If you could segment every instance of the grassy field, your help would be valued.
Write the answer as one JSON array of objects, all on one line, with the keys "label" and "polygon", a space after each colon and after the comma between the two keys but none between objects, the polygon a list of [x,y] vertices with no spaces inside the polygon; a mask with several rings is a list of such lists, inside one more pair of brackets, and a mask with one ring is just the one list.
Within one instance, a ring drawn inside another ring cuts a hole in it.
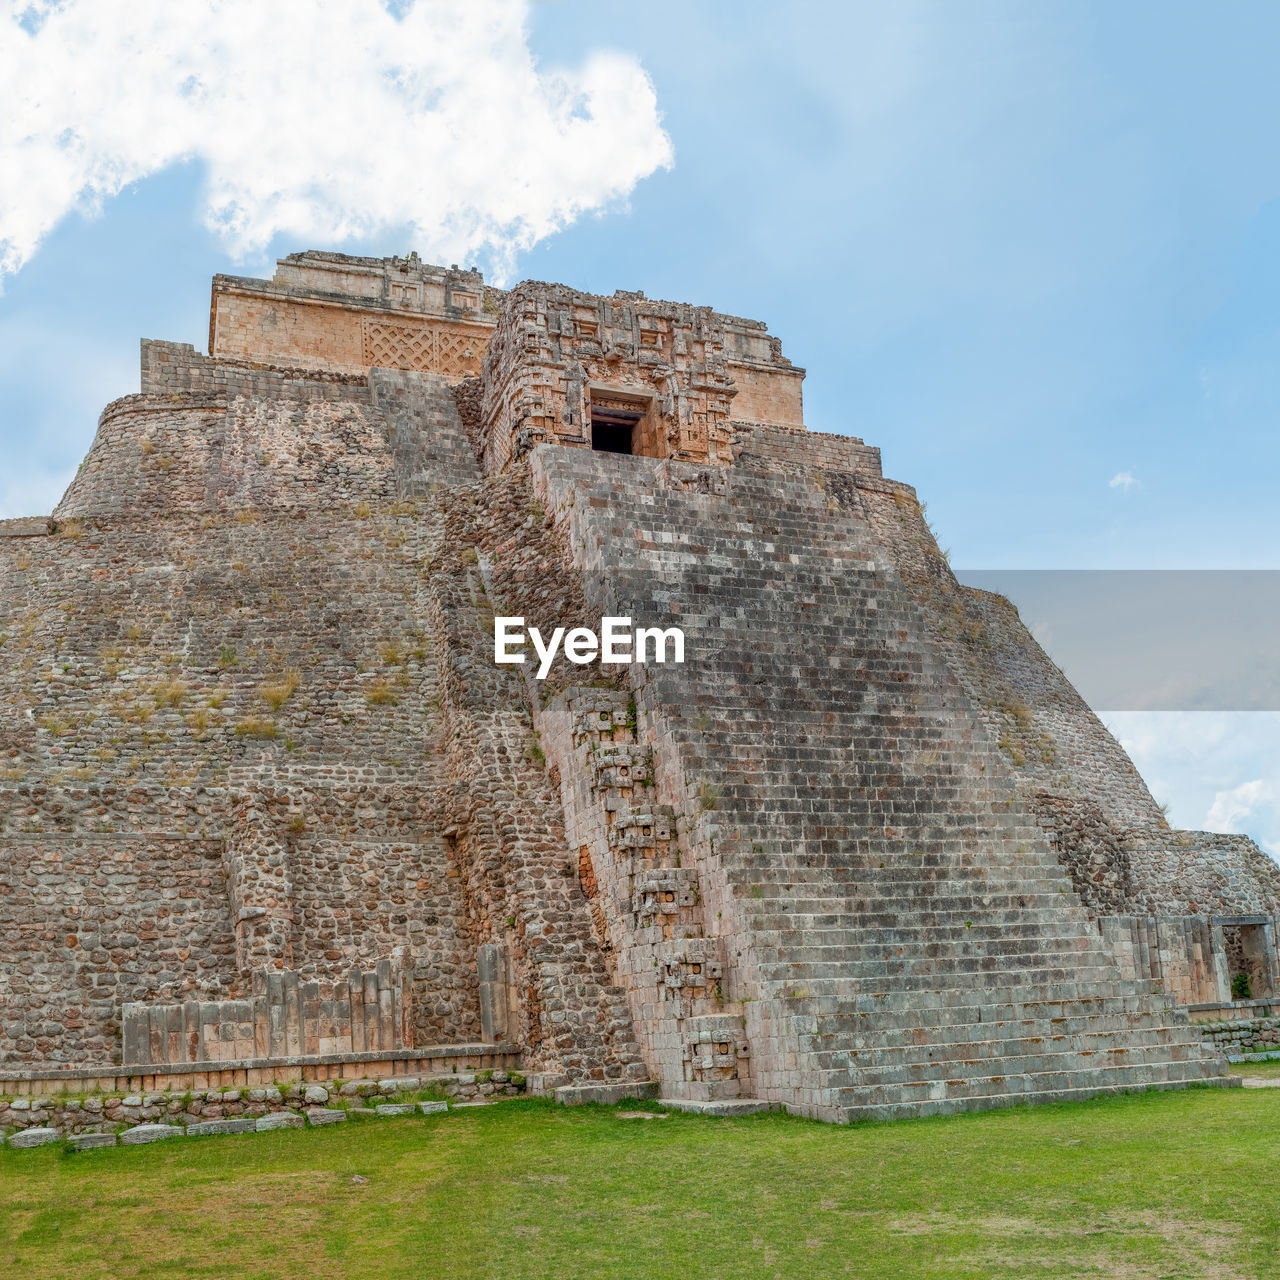
[{"label": "grassy field", "polygon": [[280,1278],[425,1277],[434,1280],[616,1277],[620,1280],[794,1280],[805,1277],[1280,1277],[1280,1089],[1204,1090],[840,1129],[777,1115],[722,1121],[673,1114],[664,1119],[624,1118],[625,1108],[560,1108],[532,1099],[435,1116],[67,1154],[61,1147],[0,1152],[0,1275],[88,1280],[122,1277]]},{"label": "grassy field", "polygon": [[1231,1065],[1230,1070],[1232,1074],[1264,1078],[1274,1077],[1280,1074],[1280,1060],[1270,1060],[1268,1061],[1248,1062]]}]

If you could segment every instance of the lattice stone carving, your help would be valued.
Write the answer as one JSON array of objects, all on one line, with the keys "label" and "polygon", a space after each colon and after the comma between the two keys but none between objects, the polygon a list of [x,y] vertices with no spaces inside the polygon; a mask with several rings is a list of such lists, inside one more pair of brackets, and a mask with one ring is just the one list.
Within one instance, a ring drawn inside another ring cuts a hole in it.
[{"label": "lattice stone carving", "polygon": [[452,379],[479,374],[485,342],[481,336],[440,325],[401,323],[366,318],[362,323],[363,361],[370,367],[402,369],[438,374]]}]

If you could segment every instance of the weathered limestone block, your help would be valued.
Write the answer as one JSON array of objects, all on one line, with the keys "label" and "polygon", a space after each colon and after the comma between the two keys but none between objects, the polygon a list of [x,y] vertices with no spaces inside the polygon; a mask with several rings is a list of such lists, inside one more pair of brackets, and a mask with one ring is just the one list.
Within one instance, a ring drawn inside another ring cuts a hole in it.
[{"label": "weathered limestone block", "polygon": [[87,1133],[71,1135],[67,1140],[69,1145],[72,1149],[79,1150],[93,1149],[103,1147],[113,1147],[117,1145],[117,1138],[115,1133]]},{"label": "weathered limestone block", "polygon": [[257,1118],[255,1122],[255,1129],[259,1132],[265,1132],[288,1128],[300,1128],[304,1126],[305,1120],[301,1115],[290,1111],[278,1111]]},{"label": "weathered limestone block", "polygon": [[317,1107],[308,1110],[307,1115],[308,1123],[313,1126],[320,1126],[347,1122],[347,1111],[340,1109],[329,1109]]},{"label": "weathered limestone block", "polygon": [[377,1091],[384,1095],[391,1096],[397,1093],[414,1091],[420,1087],[420,1079],[415,1076],[387,1077],[377,1081]]},{"label": "weathered limestone block", "polygon": [[197,1136],[254,1132],[257,1128],[257,1121],[252,1117],[239,1117],[202,1122],[186,1127],[187,1136]]},{"label": "weathered limestone block", "polygon": [[510,999],[510,983],[506,947],[497,943],[485,943],[477,948],[482,1038],[491,1044],[505,1040],[508,1034],[508,1010]]},{"label": "weathered limestone block", "polygon": [[14,1134],[8,1139],[8,1146],[15,1148],[35,1148],[58,1140],[60,1136],[59,1132],[54,1128],[33,1127]]},{"label": "weathered limestone block", "polygon": [[184,1132],[182,1127],[159,1124],[141,1124],[125,1130],[119,1134],[119,1142],[124,1145],[140,1145],[182,1136]]}]

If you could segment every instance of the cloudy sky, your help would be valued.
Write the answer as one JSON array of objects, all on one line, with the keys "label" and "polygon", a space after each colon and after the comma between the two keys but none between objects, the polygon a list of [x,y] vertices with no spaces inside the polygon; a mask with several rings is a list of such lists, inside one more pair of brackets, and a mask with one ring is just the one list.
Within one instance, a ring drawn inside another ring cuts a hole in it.
[{"label": "cloudy sky", "polygon": [[[517,3],[513,0],[192,0],[143,6],[128,0],[0,0],[0,517],[48,511],[88,446],[101,405],[136,388],[139,335],[205,343],[211,273],[269,274],[274,256],[309,246],[481,265],[492,279],[551,278],[602,291],[628,287],[765,319],[807,370],[806,417],[815,429],[855,433],[882,447],[887,473],[916,484],[957,567],[973,569],[1277,569],[1277,409],[1280,405],[1280,79],[1274,73],[1280,14],[1274,3],[898,0],[875,3]],[[1274,713],[1127,712],[1108,715],[1180,825],[1250,830],[1280,850],[1280,726]]]}]

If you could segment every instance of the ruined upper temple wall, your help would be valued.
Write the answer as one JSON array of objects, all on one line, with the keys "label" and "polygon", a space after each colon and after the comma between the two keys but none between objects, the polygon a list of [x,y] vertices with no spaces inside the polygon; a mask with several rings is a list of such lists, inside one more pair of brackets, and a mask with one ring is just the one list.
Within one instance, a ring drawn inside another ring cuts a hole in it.
[{"label": "ruined upper temple wall", "polygon": [[508,294],[484,359],[480,434],[484,466],[495,472],[543,441],[581,448],[606,448],[600,437],[621,419],[635,419],[628,451],[643,456],[728,465],[732,460],[732,422],[765,422],[802,429],[801,383],[805,374],[782,355],[781,344],[760,322],[724,315],[709,308],[647,298],[642,292],[617,291],[609,296],[589,294],[561,285],[527,280]]},{"label": "ruined upper temple wall", "polygon": [[303,253],[281,259],[272,281],[220,275],[213,280],[210,319],[210,352],[212,356],[349,372],[365,372],[373,366],[441,374],[455,380],[478,373],[501,293],[486,287],[479,272],[424,264],[414,253],[405,258],[371,259],[324,253]]},{"label": "ruined upper temple wall", "polygon": [[[382,259],[309,251],[280,259],[272,280],[220,275],[213,278],[208,349],[212,358],[354,374],[378,367],[438,374],[453,383],[478,374],[508,293],[486,285],[479,271],[426,264],[415,255]],[[708,308],[647,301],[642,294],[627,294],[624,299],[638,303],[635,342],[648,317],[665,333],[674,311],[697,313],[714,332],[715,360],[732,409],[716,417],[802,428],[802,371],[781,356],[781,343],[758,321],[713,312]],[[600,309],[592,295],[574,294],[589,309]]]}]

